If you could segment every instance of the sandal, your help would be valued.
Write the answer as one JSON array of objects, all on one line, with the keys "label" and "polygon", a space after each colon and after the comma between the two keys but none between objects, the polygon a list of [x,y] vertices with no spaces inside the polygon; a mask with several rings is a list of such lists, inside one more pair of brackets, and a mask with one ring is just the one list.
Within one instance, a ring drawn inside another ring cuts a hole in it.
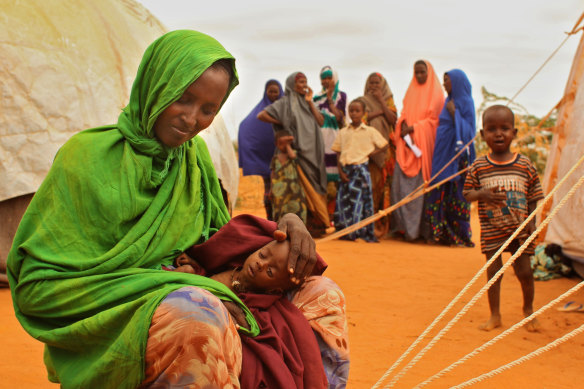
[{"label": "sandal", "polygon": [[583,304],[580,304],[574,301],[570,301],[561,307],[557,308],[558,311],[569,312],[584,312],[584,308]]}]

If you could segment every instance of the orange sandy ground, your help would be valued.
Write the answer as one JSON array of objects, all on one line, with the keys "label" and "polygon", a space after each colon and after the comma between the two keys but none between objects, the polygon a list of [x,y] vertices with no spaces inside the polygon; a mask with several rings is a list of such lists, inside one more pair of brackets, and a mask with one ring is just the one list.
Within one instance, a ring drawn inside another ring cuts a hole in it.
[{"label": "orange sandy ground", "polygon": [[[455,248],[407,243],[395,240],[384,240],[377,244],[335,241],[318,244],[317,249],[329,264],[326,275],[338,283],[346,295],[351,351],[351,368],[348,388],[369,388],[377,381],[480,269],[486,260],[478,247],[478,220],[475,212],[472,217],[476,248]],[[476,329],[488,316],[486,296],[481,297],[477,302],[395,386],[409,389],[473,350],[521,319],[521,296],[519,284],[510,269],[502,284],[502,305],[503,327],[488,333]],[[551,342],[584,324],[584,313],[558,312],[555,306],[540,317],[542,332],[532,334],[521,328],[429,386],[442,389],[460,383],[505,364]],[[576,388],[582,385],[581,373],[584,362],[584,335],[578,335],[560,346],[476,385],[480,388]],[[57,388],[46,380],[42,357],[42,345],[26,334],[15,319],[9,289],[2,289],[0,295],[0,388]],[[264,216],[261,199],[262,185],[260,177],[244,177],[240,182],[240,193],[234,214],[251,213]],[[535,309],[541,307],[579,282],[577,278],[564,278],[545,282],[536,282]],[[486,282],[482,274],[478,281],[446,317],[451,319]],[[579,291],[569,299],[584,303],[584,291]],[[435,334],[448,323],[443,319],[429,335]]]}]

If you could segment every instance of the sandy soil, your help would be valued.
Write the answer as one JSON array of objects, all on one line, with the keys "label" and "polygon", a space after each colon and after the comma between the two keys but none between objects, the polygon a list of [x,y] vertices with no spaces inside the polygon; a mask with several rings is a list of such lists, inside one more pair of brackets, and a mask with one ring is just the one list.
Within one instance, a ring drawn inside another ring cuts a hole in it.
[{"label": "sandy soil", "polygon": [[[479,248],[455,248],[406,243],[395,240],[384,240],[379,243],[362,243],[335,241],[318,244],[317,249],[330,265],[325,274],[340,285],[346,295],[351,347],[351,369],[348,388],[369,388],[374,384],[472,278],[486,261]],[[503,327],[487,333],[476,329],[488,316],[486,296],[481,297],[477,302],[395,386],[406,388],[413,387],[502,332],[521,319],[521,296],[519,284],[510,269],[502,284],[502,305]],[[505,364],[551,342],[584,324],[584,313],[558,312],[555,307],[540,316],[542,328],[539,333],[530,333],[523,329],[518,330],[429,386],[439,388],[455,385]],[[556,348],[476,385],[477,388],[575,388],[581,385],[580,375],[584,361],[584,336],[579,335]],[[24,332],[15,318],[8,289],[0,291],[0,388],[57,388],[47,382],[42,361],[42,345]],[[246,177],[241,180],[239,198],[235,213],[251,213],[263,216],[261,193],[263,186],[259,177]],[[536,284],[535,308],[541,307],[579,282],[580,278],[564,278]],[[486,282],[482,275],[477,282],[446,317],[429,335],[434,336],[474,295]],[[584,291],[580,291],[569,299],[584,303]],[[479,230],[477,216],[473,214],[473,230],[477,239]]]}]

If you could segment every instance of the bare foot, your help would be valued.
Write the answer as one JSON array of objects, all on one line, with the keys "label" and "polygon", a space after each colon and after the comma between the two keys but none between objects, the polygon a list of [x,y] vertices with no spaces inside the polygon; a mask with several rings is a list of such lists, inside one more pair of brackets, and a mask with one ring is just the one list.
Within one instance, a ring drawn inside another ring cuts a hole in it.
[{"label": "bare foot", "polygon": [[501,318],[500,316],[491,316],[489,320],[479,326],[479,329],[485,331],[490,331],[502,325]]},{"label": "bare foot", "polygon": [[539,332],[539,331],[541,328],[541,326],[537,318],[535,318],[525,324],[525,327],[528,332]]}]

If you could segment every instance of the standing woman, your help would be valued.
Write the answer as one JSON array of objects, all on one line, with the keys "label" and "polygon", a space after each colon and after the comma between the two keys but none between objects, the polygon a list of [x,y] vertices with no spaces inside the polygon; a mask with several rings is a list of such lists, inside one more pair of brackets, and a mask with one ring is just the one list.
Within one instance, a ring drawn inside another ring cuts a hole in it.
[{"label": "standing woman", "polygon": [[[432,164],[432,178],[443,168],[445,169],[434,179],[434,183],[449,177],[473,163],[475,158],[474,141],[455,161],[451,161],[461,148],[475,137],[476,129],[475,107],[473,102],[471,85],[466,75],[462,70],[454,69],[444,74],[444,88],[448,95],[439,118]],[[470,214],[470,203],[463,197],[462,191],[466,174],[461,174],[430,192],[426,198],[425,215],[430,227],[428,240],[442,244],[474,247],[471,237]]]},{"label": "standing woman", "polygon": [[[379,73],[371,73],[367,79],[362,100],[366,106],[366,114],[363,119],[367,124],[375,128],[389,142],[389,148],[385,151],[376,154],[371,157],[369,161],[369,168],[371,176],[374,212],[387,208],[390,202],[390,186],[394,168],[395,160],[395,147],[392,138],[397,117],[397,110],[394,101],[392,92],[385,78]],[[389,217],[384,217],[375,223],[375,232],[377,237],[380,237],[387,233],[389,228]]]},{"label": "standing woman", "polygon": [[[395,128],[399,129],[393,135],[396,148],[396,162],[393,179],[391,195],[391,203],[395,204],[431,178],[431,166],[437,127],[439,122],[439,117],[444,101],[443,89],[429,61],[419,60],[414,64],[414,74],[403,101],[403,110]],[[422,196],[400,207],[394,211],[392,221],[392,230],[397,233],[402,234],[406,241],[412,241],[420,237],[423,217],[424,200]],[[414,152],[415,147],[421,151],[417,156]],[[406,140],[411,140],[412,148],[406,144]]]},{"label": "standing woman", "polygon": [[281,84],[277,80],[271,79],[265,85],[263,98],[242,121],[239,126],[238,139],[239,166],[242,168],[244,176],[253,175],[258,175],[262,177],[264,184],[264,206],[266,210],[268,220],[272,220],[272,208],[269,196],[271,186],[270,171],[270,165],[275,149],[275,143],[273,130],[271,125],[257,119],[258,113],[278,99],[283,95]]},{"label": "standing woman", "polygon": [[306,197],[308,210],[307,225],[313,236],[321,236],[330,224],[328,212],[326,205],[326,172],[324,164],[324,144],[320,128],[324,122],[324,117],[312,101],[313,91],[307,84],[307,78],[302,72],[294,72],[286,80],[284,97],[267,107],[258,114],[258,119],[273,124],[276,132],[282,131],[287,135],[293,136],[292,148],[296,150],[299,166],[299,174]]},{"label": "standing woman", "polygon": [[322,68],[320,72],[320,77],[322,88],[320,95],[317,95],[312,99],[323,116],[324,121],[321,127],[325,151],[325,157],[324,162],[326,167],[327,181],[327,205],[330,217],[334,214],[339,175],[337,164],[337,153],[332,151],[331,147],[337,135],[339,129],[344,126],[347,97],[345,92],[339,90],[339,82],[337,72],[327,65]]}]

